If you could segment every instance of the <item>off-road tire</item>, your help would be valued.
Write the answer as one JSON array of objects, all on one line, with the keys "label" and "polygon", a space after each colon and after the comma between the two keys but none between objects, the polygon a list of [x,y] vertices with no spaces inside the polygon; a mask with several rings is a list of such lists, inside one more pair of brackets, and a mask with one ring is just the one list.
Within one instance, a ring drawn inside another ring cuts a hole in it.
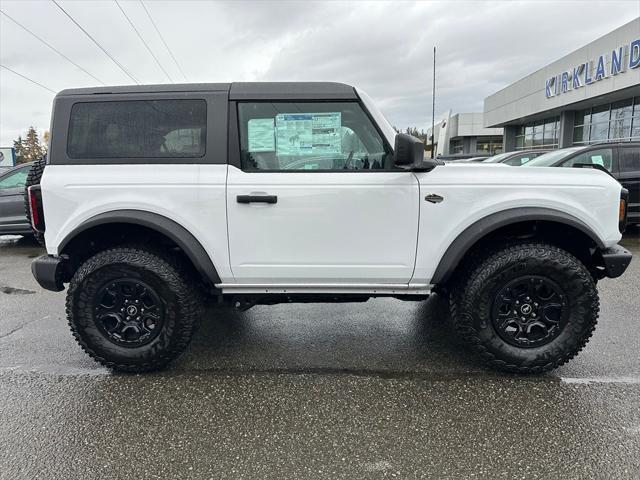
[{"label": "off-road tire", "polygon": [[[472,258],[461,267],[454,280],[450,297],[451,317],[457,331],[464,341],[489,365],[500,370],[517,373],[539,373],[557,368],[576,356],[586,345],[596,327],[599,310],[599,300],[595,282],[585,265],[568,252],[552,245],[540,242],[516,242]],[[527,275],[547,278],[562,288],[568,308],[566,322],[555,338],[543,345],[532,347],[515,346],[507,341],[499,334],[492,318],[494,299],[509,282]]]},{"label": "off-road tire", "polygon": [[[31,225],[31,214],[28,195],[28,187],[35,185],[39,185],[46,165],[46,156],[45,156],[34,163],[30,169],[25,183],[24,202],[25,212],[29,225]],[[34,237],[40,245],[45,246],[44,235],[40,232],[37,231],[32,228],[32,233]]]},{"label": "off-road tire", "polygon": [[[66,308],[69,325],[74,336],[82,348],[99,363],[113,370],[132,373],[145,372],[161,369],[184,352],[188,345],[203,313],[203,295],[187,269],[180,262],[160,253],[150,251],[146,248],[135,246],[109,249],[98,253],[84,262],[71,279],[67,294]],[[155,290],[164,312],[163,322],[156,337],[146,344],[138,346],[123,346],[112,342],[100,328],[95,313],[98,308],[98,295],[103,287],[118,278],[143,282]]]}]

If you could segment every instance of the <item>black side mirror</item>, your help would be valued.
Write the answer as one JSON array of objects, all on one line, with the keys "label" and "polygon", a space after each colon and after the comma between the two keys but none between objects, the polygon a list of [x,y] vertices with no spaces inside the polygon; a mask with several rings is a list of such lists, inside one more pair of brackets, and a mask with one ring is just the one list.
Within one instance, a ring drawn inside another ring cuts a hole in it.
[{"label": "black side mirror", "polygon": [[399,167],[406,168],[422,163],[424,156],[424,144],[417,138],[407,134],[397,133],[395,139],[395,148],[394,165]]},{"label": "black side mirror", "polygon": [[397,133],[395,139],[395,147],[394,166],[414,171],[429,171],[439,165],[444,163],[439,160],[435,160],[430,158],[424,159],[424,145],[422,141],[415,137],[407,134]]}]

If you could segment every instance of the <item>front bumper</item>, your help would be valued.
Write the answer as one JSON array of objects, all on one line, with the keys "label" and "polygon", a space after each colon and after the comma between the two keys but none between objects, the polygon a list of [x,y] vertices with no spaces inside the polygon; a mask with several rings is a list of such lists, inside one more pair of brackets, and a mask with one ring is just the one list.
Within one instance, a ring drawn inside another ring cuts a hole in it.
[{"label": "front bumper", "polygon": [[604,276],[610,278],[616,278],[622,275],[629,265],[632,259],[632,253],[619,245],[614,245],[614,246],[600,251],[600,255],[602,259],[602,264]]},{"label": "front bumper", "polygon": [[34,259],[31,265],[32,274],[40,286],[45,289],[53,291],[60,291],[64,290],[64,280],[66,276],[68,258],[49,255],[44,255]]}]

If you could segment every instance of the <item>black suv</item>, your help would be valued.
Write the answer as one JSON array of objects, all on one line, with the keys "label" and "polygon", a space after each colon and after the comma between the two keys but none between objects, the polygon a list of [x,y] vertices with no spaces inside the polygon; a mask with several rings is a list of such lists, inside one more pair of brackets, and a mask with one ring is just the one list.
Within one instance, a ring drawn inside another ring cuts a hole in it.
[{"label": "black suv", "polygon": [[527,163],[526,166],[575,167],[598,166],[595,168],[604,168],[629,191],[628,206],[628,224],[640,224],[640,141],[631,142],[606,142],[584,146],[573,147],[552,151],[536,158]]}]

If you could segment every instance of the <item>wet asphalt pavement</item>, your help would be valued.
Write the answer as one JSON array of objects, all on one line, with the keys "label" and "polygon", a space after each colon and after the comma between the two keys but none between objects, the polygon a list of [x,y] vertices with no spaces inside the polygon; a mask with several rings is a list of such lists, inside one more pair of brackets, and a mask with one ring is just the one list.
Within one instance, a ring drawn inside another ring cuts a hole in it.
[{"label": "wet asphalt pavement", "polygon": [[365,303],[256,307],[244,313],[211,309],[188,352],[167,371],[139,376],[111,374],[88,358],[71,338],[64,315],[64,295],[41,290],[32,278],[28,264],[41,250],[31,241],[0,236],[0,479],[213,478],[485,478],[640,479],[640,230],[636,229],[623,242],[636,256],[624,278],[600,281],[601,315],[597,331],[585,350],[567,365],[545,376],[502,375],[479,366],[450,330],[445,302],[435,296],[422,304],[382,298]]}]

